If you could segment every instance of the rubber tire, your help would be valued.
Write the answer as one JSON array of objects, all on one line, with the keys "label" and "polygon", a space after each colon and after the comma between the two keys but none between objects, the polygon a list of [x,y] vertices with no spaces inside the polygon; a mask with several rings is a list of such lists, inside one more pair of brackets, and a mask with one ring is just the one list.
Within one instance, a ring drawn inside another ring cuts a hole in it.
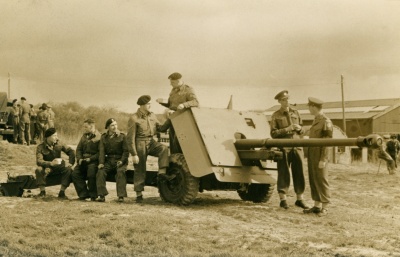
[{"label": "rubber tire", "polygon": [[251,201],[255,203],[264,203],[269,201],[272,195],[274,189],[274,185],[272,184],[250,184],[247,189],[247,191],[237,191],[240,198],[245,201]]},{"label": "rubber tire", "polygon": [[197,195],[199,191],[199,179],[191,175],[188,166],[184,157],[182,153],[177,153],[170,156],[170,162],[168,170],[168,174],[174,174],[177,176],[170,181],[159,182],[158,185],[160,197],[166,202],[181,205],[187,205],[193,202]]}]

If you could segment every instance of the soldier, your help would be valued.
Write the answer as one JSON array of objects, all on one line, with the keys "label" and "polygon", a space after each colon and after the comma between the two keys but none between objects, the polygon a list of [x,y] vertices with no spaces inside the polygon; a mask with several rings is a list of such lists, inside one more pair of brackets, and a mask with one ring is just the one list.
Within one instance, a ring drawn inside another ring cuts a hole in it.
[{"label": "soldier", "polygon": [[165,173],[169,164],[168,151],[168,147],[154,140],[154,137],[160,124],[155,114],[150,111],[151,105],[151,97],[147,95],[144,95],[138,98],[137,103],[140,106],[136,113],[128,120],[128,131],[127,138],[129,151],[133,158],[135,170],[134,175],[134,189],[136,193],[136,202],[142,202],[143,200],[142,192],[144,189],[146,173],[146,163],[148,155],[158,157],[158,165],[159,169],[158,176],[163,179],[171,179],[171,177]]},{"label": "soldier", "polygon": [[[314,200],[314,205],[312,208],[303,210],[304,213],[315,213],[319,216],[324,216],[328,214],[327,207],[330,201],[330,192],[328,180],[328,171],[327,167],[328,159],[328,147],[323,146],[321,147],[309,147],[308,152],[308,165],[309,179],[312,199]],[[308,101],[309,110],[311,115],[315,116],[313,123],[310,129],[309,136],[311,138],[332,138],[333,130],[333,126],[331,121],[322,111],[323,101],[309,96]]]},{"label": "soldier", "polygon": [[48,118],[47,105],[44,103],[43,103],[37,114],[37,125],[38,133],[37,131],[39,143],[40,142],[43,141],[44,132],[49,128],[48,125]]},{"label": "soldier", "polygon": [[21,97],[20,112],[19,117],[20,115],[20,127],[19,136],[21,141],[23,145],[30,145],[30,105],[26,102],[26,98],[25,97]]},{"label": "soldier", "polygon": [[397,167],[397,160],[398,154],[400,150],[400,144],[398,140],[397,141],[397,136],[396,134],[392,134],[389,141],[386,144],[387,146],[386,150],[389,155],[390,155],[394,162],[395,166],[396,169]]},{"label": "soldier", "polygon": [[[72,179],[78,196],[80,200],[85,200],[90,197],[92,201],[95,201],[97,197],[96,178],[96,174],[98,169],[99,149],[99,144],[101,136],[99,132],[95,127],[95,121],[92,119],[88,119],[83,122],[84,133],[80,140],[76,149],[77,164],[72,174]],[[86,179],[88,180],[86,185]]]},{"label": "soldier", "polygon": [[[156,101],[165,107],[169,108],[168,114],[174,113],[173,112],[178,110],[182,110],[186,108],[195,107],[200,106],[194,91],[191,87],[187,85],[181,80],[182,76],[180,73],[172,73],[168,78],[172,87],[167,103],[164,103],[162,98],[157,99]],[[176,137],[175,132],[172,126],[169,126],[170,153],[180,153],[182,152],[178,141]]]},{"label": "soldier", "polygon": [[[389,154],[387,150],[387,144],[390,138],[390,136],[388,135],[383,135],[384,142],[383,140],[383,142],[380,146],[378,150],[378,158],[382,159],[386,161],[388,171],[390,175],[391,175],[395,174],[396,166],[395,168],[395,163],[391,156]],[[379,172],[379,169],[378,170]]]},{"label": "soldier", "polygon": [[[46,184],[46,179],[51,176],[62,176],[61,183],[61,188],[59,192],[58,197],[62,199],[66,199],[65,191],[71,183],[71,177],[72,167],[75,162],[75,155],[74,150],[67,146],[63,144],[59,143],[57,133],[54,128],[50,128],[45,131],[45,138],[43,142],[37,146],[36,155],[36,159],[38,167],[35,172],[37,184],[40,188],[40,192],[39,196],[43,198],[46,194],[45,188]],[[61,159],[61,151],[68,155],[69,159],[68,163]]]},{"label": "soldier", "polygon": [[117,120],[111,118],[106,121],[105,129],[107,129],[106,133],[102,134],[99,145],[99,162],[98,171],[96,176],[97,192],[99,197],[98,202],[105,202],[105,197],[108,193],[106,186],[106,178],[109,173],[115,173],[116,186],[118,199],[119,202],[123,202],[125,197],[127,197],[126,184],[126,175],[129,153],[125,134],[121,133],[118,129]]},{"label": "soldier", "polygon": [[32,104],[28,104],[30,105],[30,128],[31,144],[36,144],[36,140],[34,140],[38,137],[36,137],[37,133],[36,127],[37,115],[35,110]]},{"label": "soldier", "polygon": [[51,105],[47,105],[48,119],[48,127],[50,128],[54,127],[55,114],[53,110],[52,111],[52,107]]},{"label": "soldier", "polygon": [[[291,168],[294,188],[297,198],[295,205],[304,209],[308,208],[303,199],[303,195],[305,188],[305,180],[303,170],[303,154],[302,149],[297,147],[287,148],[280,148],[283,154],[283,158],[277,162],[278,174],[277,188],[280,199],[280,207],[288,210],[289,207],[286,201],[286,197],[290,184],[290,178],[289,165]],[[274,97],[281,104],[281,108],[275,112],[273,114],[271,118],[271,138],[299,138],[304,132],[302,126],[302,120],[298,111],[288,105],[289,95],[287,90],[283,90]]]},{"label": "soldier", "polygon": [[[20,120],[19,115],[20,111],[19,108],[20,108],[17,102],[17,99],[14,99],[12,103],[12,107],[10,110],[10,114],[12,118],[13,132],[14,132],[13,137],[13,141],[16,145],[18,143],[19,129],[19,122]],[[21,140],[20,138],[19,140]]]}]

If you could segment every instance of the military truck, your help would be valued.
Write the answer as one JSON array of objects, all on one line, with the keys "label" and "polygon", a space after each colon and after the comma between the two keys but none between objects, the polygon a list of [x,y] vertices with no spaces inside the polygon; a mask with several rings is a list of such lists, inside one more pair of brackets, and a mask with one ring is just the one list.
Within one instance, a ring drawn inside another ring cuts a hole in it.
[{"label": "military truck", "polygon": [[12,121],[11,117],[9,114],[9,109],[12,105],[7,96],[7,93],[3,92],[0,92],[0,137],[11,142],[13,141],[13,133],[14,133]]},{"label": "military truck", "polygon": [[[267,202],[271,197],[277,177],[275,161],[283,157],[279,147],[357,146],[362,147],[379,147],[382,143],[382,139],[376,135],[346,139],[270,139],[270,128],[266,116],[252,112],[243,112],[226,109],[204,108],[193,108],[182,111],[177,111],[170,118],[183,152],[170,155],[170,164],[167,172],[174,179],[161,181],[157,180],[157,169],[147,171],[145,185],[158,187],[160,196],[164,201],[180,205],[187,205],[194,201],[198,193],[207,190],[225,190],[236,191],[242,200],[256,202]],[[11,187],[8,191],[19,192],[15,187],[22,189],[35,188],[36,185],[32,178],[20,176],[15,178],[8,178],[13,185],[4,184],[2,188]],[[134,170],[127,170],[128,183],[133,183],[133,176]],[[114,175],[110,174],[106,181],[115,181]],[[48,182],[53,185],[59,183],[56,179]]]}]

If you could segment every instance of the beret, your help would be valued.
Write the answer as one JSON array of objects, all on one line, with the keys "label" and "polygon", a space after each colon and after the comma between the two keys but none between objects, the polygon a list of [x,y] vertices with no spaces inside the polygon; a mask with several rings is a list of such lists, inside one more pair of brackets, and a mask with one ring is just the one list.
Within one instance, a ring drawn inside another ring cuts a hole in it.
[{"label": "beret", "polygon": [[17,102],[17,99],[15,99],[11,102],[13,103]]},{"label": "beret", "polygon": [[274,99],[279,100],[284,97],[289,97],[288,92],[287,90],[282,90],[284,91],[279,92],[275,97]]},{"label": "beret", "polygon": [[308,100],[308,104],[309,106],[313,106],[322,107],[322,105],[325,103],[321,100],[313,97],[309,97]]},{"label": "beret", "polygon": [[47,109],[47,107],[48,107],[46,103],[43,103],[42,106],[41,106],[43,110]]},{"label": "beret", "polygon": [[109,125],[116,121],[115,119],[111,118],[106,121],[105,129],[106,129],[110,126]]},{"label": "beret", "polygon": [[95,123],[94,119],[90,118],[89,118],[85,120],[84,123],[93,124]]},{"label": "beret", "polygon": [[25,97],[21,97],[21,100],[26,100],[26,98]]},{"label": "beret", "polygon": [[183,76],[179,73],[175,72],[176,73],[171,73],[173,74],[169,75],[168,79],[173,80],[181,79],[182,77]]},{"label": "beret", "polygon": [[391,134],[391,138],[394,139],[392,138],[397,138],[397,135],[395,134]]},{"label": "beret", "polygon": [[45,135],[44,135],[46,138],[51,136],[56,133],[56,132],[55,128],[50,128],[45,131]]},{"label": "beret", "polygon": [[139,97],[137,101],[137,104],[140,105],[144,105],[148,103],[151,99],[152,98],[148,95],[143,95]]}]

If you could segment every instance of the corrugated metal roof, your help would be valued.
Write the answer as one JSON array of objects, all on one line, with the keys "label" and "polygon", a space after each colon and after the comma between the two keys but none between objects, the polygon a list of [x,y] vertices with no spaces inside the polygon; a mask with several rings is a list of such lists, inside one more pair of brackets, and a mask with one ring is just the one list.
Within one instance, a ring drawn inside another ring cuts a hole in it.
[{"label": "corrugated metal roof", "polygon": [[[366,119],[371,118],[377,115],[381,115],[387,111],[393,109],[393,107],[400,105],[400,98],[394,98],[392,99],[379,99],[367,100],[345,101],[345,111],[346,119]],[[342,102],[326,102],[323,107],[323,111],[329,118],[334,119],[342,119]],[[304,120],[313,119],[313,116],[309,115],[308,108],[308,104],[298,104],[293,107],[298,110]],[[266,116],[271,116],[273,112],[279,109],[281,105],[276,105],[268,109],[263,112]]]}]

